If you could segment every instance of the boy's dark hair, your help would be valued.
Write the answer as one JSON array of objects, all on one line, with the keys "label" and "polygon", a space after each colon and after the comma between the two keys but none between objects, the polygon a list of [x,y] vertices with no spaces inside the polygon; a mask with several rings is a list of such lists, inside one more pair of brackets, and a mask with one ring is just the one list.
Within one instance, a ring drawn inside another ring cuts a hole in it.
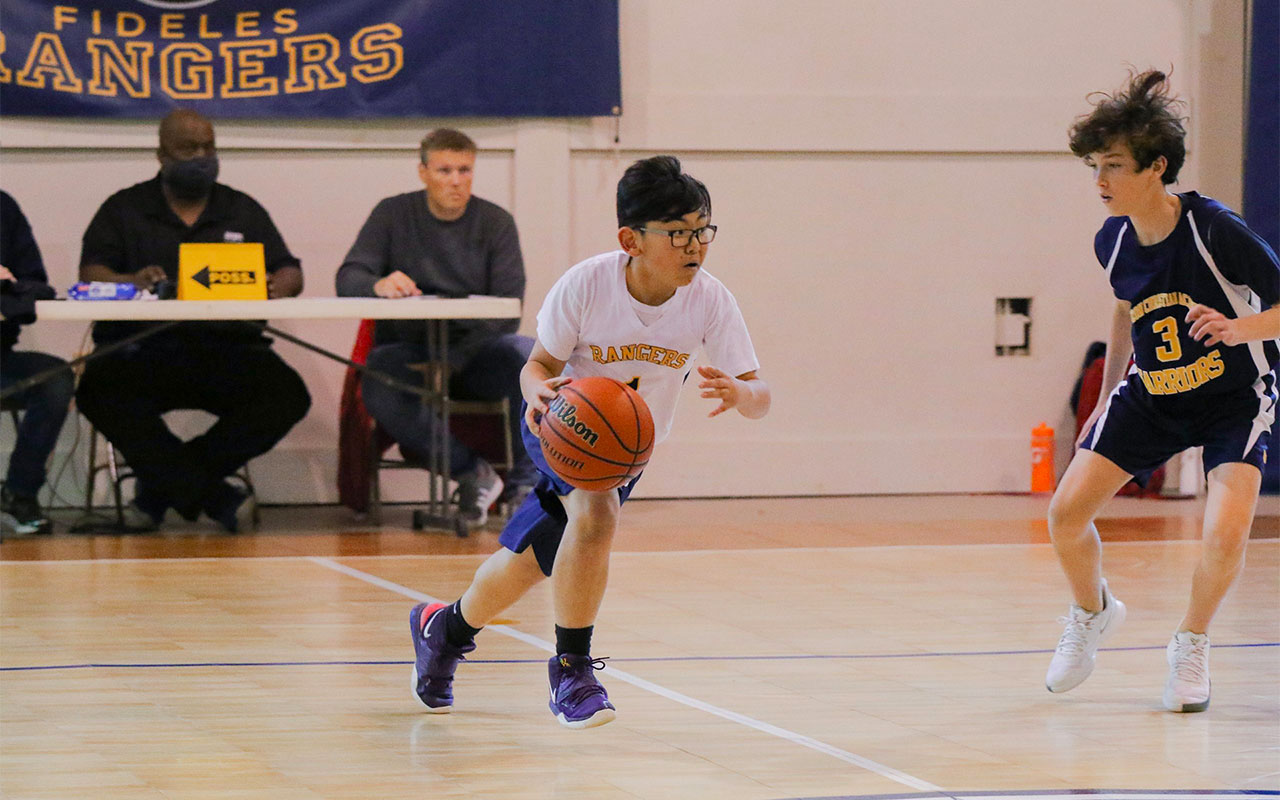
[{"label": "boy's dark hair", "polygon": [[635,227],[651,221],[672,221],[692,212],[701,212],[708,216],[711,212],[711,198],[704,183],[681,171],[680,161],[673,156],[662,155],[636,161],[624,173],[617,186],[616,207],[618,227]]},{"label": "boy's dark hair", "polygon": [[1184,105],[1182,101],[1168,94],[1168,82],[1166,74],[1155,69],[1131,76],[1128,86],[1114,94],[1094,93],[1088,97],[1095,107],[1091,113],[1079,117],[1070,128],[1070,148],[1073,154],[1081,158],[1104,149],[1118,138],[1127,143],[1137,163],[1139,171],[1147,169],[1160,155],[1168,162],[1161,179],[1164,184],[1174,183],[1185,160],[1185,130],[1182,118],[1177,113]]},{"label": "boy's dark hair", "polygon": [[439,128],[429,132],[420,142],[420,160],[424,165],[427,161],[429,152],[443,150],[475,153],[477,149],[475,142],[465,134],[457,130],[448,128]]}]

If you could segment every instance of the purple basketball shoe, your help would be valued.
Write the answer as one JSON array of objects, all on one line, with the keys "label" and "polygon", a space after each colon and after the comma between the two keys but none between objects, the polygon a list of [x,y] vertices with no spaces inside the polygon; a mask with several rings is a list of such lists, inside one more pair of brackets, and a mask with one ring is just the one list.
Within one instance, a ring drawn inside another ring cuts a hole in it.
[{"label": "purple basketball shoe", "polygon": [[432,713],[449,713],[453,702],[452,683],[458,663],[464,659],[464,655],[473,651],[476,646],[473,641],[459,648],[449,644],[446,639],[444,612],[448,606],[439,603],[429,605],[424,603],[413,607],[410,617],[411,634],[416,654],[413,682],[415,696]]},{"label": "purple basketball shoe", "polygon": [[588,656],[562,654],[550,659],[548,663],[550,690],[549,708],[563,726],[575,729],[588,728],[606,724],[616,717],[616,709],[610,702],[604,688],[593,675],[595,670],[605,668],[603,659],[593,659]]}]

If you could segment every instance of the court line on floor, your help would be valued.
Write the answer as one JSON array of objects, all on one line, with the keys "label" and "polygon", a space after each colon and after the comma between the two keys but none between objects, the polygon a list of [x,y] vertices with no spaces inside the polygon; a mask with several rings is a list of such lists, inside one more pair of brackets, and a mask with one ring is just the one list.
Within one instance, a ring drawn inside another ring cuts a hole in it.
[{"label": "court line on floor", "polygon": [[[1056,789],[1052,790],[1015,790],[946,792],[944,796],[956,800],[1041,800],[1045,798],[1086,797],[1090,800],[1238,800],[1251,797],[1271,797],[1280,795],[1280,791],[1247,789],[1239,790],[1184,790],[1178,789],[1162,790]],[[830,796],[797,798],[793,800],[924,800],[937,796],[933,794],[905,793],[901,794]]]},{"label": "court line on floor", "polygon": [[[778,661],[821,660],[865,660],[1009,655],[1042,655],[1054,653],[1051,649],[1009,651],[953,651],[909,653],[752,655],[643,657],[611,657],[612,665],[624,663]],[[301,661],[158,662],[148,663],[110,662],[16,666],[0,667],[0,672],[103,669],[299,666],[404,666],[414,663],[409,660],[309,660]],[[1280,642],[1213,644],[1213,650],[1280,647]],[[527,664],[542,663],[542,659],[467,659],[470,664]],[[1166,651],[1166,645],[1099,648],[1099,652],[1149,651]],[[510,627],[506,626],[490,626],[486,629]]]},{"label": "court line on floor", "polygon": [[[758,547],[702,549],[633,550],[621,549],[612,551],[613,556],[673,556],[706,555],[721,556],[749,553],[767,553],[772,554],[810,552],[819,553],[828,552],[833,553],[889,550],[932,549],[1032,547],[1052,547],[1050,542],[991,542],[985,543],[822,546],[814,547]],[[204,556],[108,557],[73,559],[0,559],[0,567],[24,565],[85,565],[198,562],[264,562],[309,560],[318,556],[292,554],[275,556]],[[350,554],[338,554],[330,557],[354,560],[434,559],[485,559],[492,553],[492,552],[460,553]],[[1104,548],[1160,544],[1173,545],[1200,545],[1200,539],[1145,540],[1103,541]],[[1280,545],[1280,539],[1249,539],[1250,549],[1270,545]]]},{"label": "court line on floor", "polygon": [[[622,670],[610,669],[610,676],[672,701],[816,751],[862,768],[900,784],[923,791],[945,793],[940,787],[893,768],[815,739],[705,702],[662,686]],[[420,602],[442,602],[436,598],[324,557],[309,557],[310,562]],[[555,647],[549,642],[506,625],[493,625],[486,628],[555,655]]]}]

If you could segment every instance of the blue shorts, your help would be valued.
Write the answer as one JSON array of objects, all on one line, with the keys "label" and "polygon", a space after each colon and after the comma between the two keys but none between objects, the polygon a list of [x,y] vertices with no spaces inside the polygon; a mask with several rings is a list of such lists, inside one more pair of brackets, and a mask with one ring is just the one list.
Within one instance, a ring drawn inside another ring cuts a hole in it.
[{"label": "blue shorts", "polygon": [[[539,439],[521,422],[521,435],[525,449],[540,474],[533,490],[507,523],[500,535],[499,542],[509,550],[519,553],[532,546],[540,568],[546,577],[551,575],[555,557],[567,524],[567,515],[560,498],[576,489],[554,473],[543,455]],[[637,477],[617,489],[620,502],[625,503],[641,476]],[[521,417],[523,421],[525,406],[522,402]]]},{"label": "blue shorts", "polygon": [[1102,455],[1130,474],[1142,480],[1173,456],[1191,447],[1203,447],[1203,464],[1205,475],[1222,463],[1247,463],[1261,470],[1266,461],[1266,435],[1274,418],[1276,398],[1268,393],[1260,397],[1252,388],[1200,399],[1180,398],[1173,414],[1167,409],[1168,403],[1158,405],[1140,382],[1125,380],[1112,393],[1103,412],[1080,447]]}]

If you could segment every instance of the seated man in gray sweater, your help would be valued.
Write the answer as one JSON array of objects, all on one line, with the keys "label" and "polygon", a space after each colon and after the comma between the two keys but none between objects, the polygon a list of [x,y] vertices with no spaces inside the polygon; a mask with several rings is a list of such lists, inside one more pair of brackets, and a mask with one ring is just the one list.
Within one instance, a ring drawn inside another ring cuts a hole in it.
[{"label": "seated man in gray sweater", "polygon": [[[376,205],[336,275],[337,295],[396,298],[424,294],[459,296],[474,294],[523,298],[526,281],[516,226],[511,215],[500,207],[471,193],[477,146],[467,135],[453,129],[436,129],[421,140],[418,173],[426,189],[388,197]],[[520,431],[520,372],[531,351],[533,339],[515,334],[520,320],[453,320],[449,324],[450,395],[461,399],[490,400],[509,397],[515,465],[507,477],[506,497],[518,504],[530,490],[537,475],[523,447]],[[441,420],[422,405],[419,397],[367,377],[362,382],[363,401],[371,416],[393,437],[408,460],[424,462],[430,436]],[[427,360],[425,322],[383,319],[376,324],[374,345],[366,359],[369,367],[408,383],[421,383],[422,375],[408,366]],[[473,527],[485,524],[489,506],[503,494],[504,485],[494,468],[450,435],[450,466],[458,482],[459,512]]]}]

